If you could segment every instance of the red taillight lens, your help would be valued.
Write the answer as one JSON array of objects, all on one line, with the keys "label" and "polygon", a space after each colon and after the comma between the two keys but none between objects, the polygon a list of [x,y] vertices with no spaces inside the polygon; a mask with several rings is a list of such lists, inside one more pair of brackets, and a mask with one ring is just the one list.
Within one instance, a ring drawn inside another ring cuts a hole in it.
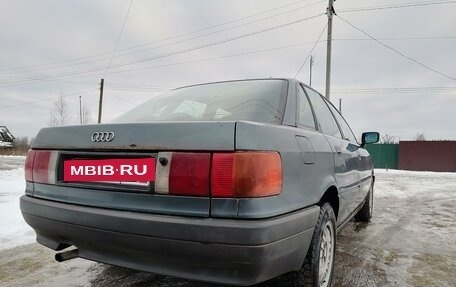
[{"label": "red taillight lens", "polygon": [[211,178],[211,195],[214,197],[265,197],[280,194],[282,187],[282,168],[280,155],[276,152],[237,152],[233,153],[217,153],[213,155]]},{"label": "red taillight lens", "polygon": [[217,153],[213,155],[212,163],[211,178],[211,195],[218,197],[234,197],[234,190],[234,153]]},{"label": "red taillight lens", "polygon": [[29,150],[25,163],[25,177],[26,181],[41,183],[55,183],[55,175],[56,159],[57,153],[52,151],[42,150]]},{"label": "red taillight lens", "polygon": [[25,178],[26,181],[33,181],[33,164],[36,152],[37,151],[33,150],[30,149],[27,154],[27,156],[25,162],[24,170]]},{"label": "red taillight lens", "polygon": [[211,156],[209,153],[181,153],[177,152],[172,154],[169,173],[169,194],[195,196],[209,196],[209,176]]},{"label": "red taillight lens", "polygon": [[35,157],[33,165],[33,181],[39,183],[48,183],[49,181],[48,171],[49,169],[49,163],[51,152],[49,151],[36,151]]}]

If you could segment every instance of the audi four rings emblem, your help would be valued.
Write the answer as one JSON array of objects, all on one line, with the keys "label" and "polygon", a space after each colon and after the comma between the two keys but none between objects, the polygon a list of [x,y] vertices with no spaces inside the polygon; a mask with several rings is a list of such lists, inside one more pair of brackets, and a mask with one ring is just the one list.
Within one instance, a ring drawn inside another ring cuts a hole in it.
[{"label": "audi four rings emblem", "polygon": [[114,132],[94,132],[91,137],[92,142],[111,142],[114,138],[115,135]]}]

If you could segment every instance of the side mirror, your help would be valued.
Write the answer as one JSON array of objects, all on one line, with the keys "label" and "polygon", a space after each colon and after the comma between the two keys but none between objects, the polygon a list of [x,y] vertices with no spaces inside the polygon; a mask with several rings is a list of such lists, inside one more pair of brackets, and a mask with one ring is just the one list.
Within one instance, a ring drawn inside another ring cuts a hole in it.
[{"label": "side mirror", "polygon": [[378,132],[366,132],[362,134],[362,147],[363,147],[367,144],[371,144],[379,142],[380,136]]}]

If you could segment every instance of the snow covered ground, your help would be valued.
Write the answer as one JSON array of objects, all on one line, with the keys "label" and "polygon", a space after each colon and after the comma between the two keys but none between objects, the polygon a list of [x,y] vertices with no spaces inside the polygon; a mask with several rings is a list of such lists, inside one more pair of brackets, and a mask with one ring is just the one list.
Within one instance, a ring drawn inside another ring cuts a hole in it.
[{"label": "snow covered ground", "polygon": [[450,197],[456,197],[456,173],[432,172],[422,172],[395,170],[376,169],[375,173],[377,180],[375,184],[375,198],[399,198],[403,199],[412,198],[418,198],[423,199],[427,198],[438,199],[442,199]]},{"label": "snow covered ground", "polygon": [[13,145],[14,144],[10,142],[6,142],[0,141],[0,147],[12,147]]},{"label": "snow covered ground", "polygon": [[35,233],[24,221],[20,212],[19,205],[19,197],[24,194],[25,186],[23,165],[26,157],[20,156],[0,156],[0,249],[12,248],[13,247],[34,242],[35,238]]}]

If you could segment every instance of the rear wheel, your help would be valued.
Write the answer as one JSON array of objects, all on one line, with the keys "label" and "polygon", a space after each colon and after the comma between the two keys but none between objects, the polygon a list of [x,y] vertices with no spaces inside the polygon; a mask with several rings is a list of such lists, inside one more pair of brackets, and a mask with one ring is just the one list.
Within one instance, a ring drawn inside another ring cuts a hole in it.
[{"label": "rear wheel", "polygon": [[372,217],[373,209],[373,186],[370,187],[370,188],[364,204],[363,206],[358,212],[355,216],[355,220],[362,222],[369,222]]},{"label": "rear wheel", "polygon": [[300,270],[289,273],[286,275],[289,286],[302,287],[330,287],[332,282],[336,245],[336,220],[334,212],[330,204],[326,203],[321,206],[319,217],[315,228],[310,246],[304,262]]}]

